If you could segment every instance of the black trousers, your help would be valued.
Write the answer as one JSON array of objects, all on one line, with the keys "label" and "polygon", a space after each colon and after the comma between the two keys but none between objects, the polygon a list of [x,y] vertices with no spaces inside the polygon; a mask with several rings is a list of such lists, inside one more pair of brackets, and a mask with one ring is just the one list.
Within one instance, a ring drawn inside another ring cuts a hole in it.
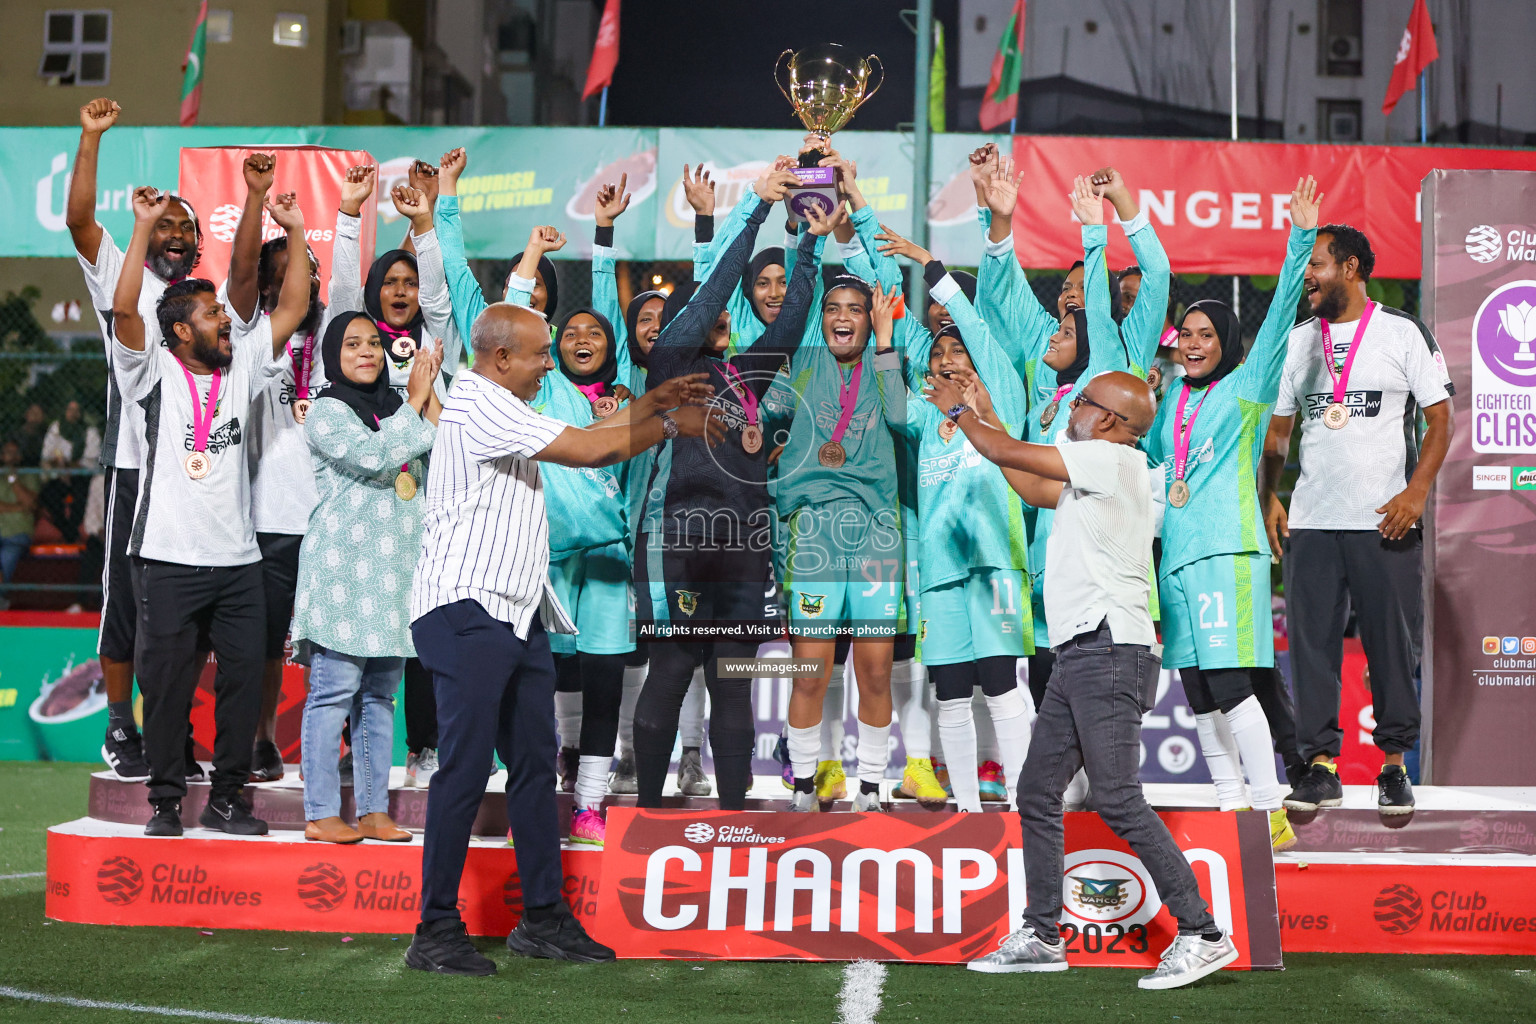
[{"label": "black trousers", "polygon": [[134,666],[144,700],[143,744],[151,770],[148,799],[184,798],[189,712],[202,666],[201,639],[206,636],[218,661],[215,685],[215,741],[211,784],[214,795],[231,797],[247,783],[261,701],[264,663],[265,615],[261,563],[227,567],[198,567],[140,559],[134,559],[138,613]]},{"label": "black trousers", "polygon": [[409,658],[405,660],[403,709],[406,729],[406,742],[409,753],[420,754],[423,749],[438,749],[437,709],[431,672],[426,669],[419,658]]},{"label": "black trousers", "polygon": [[517,864],[526,907],[550,906],[561,898],[562,873],[555,779],[557,747],[554,713],[555,671],[547,635],[536,614],[526,640],[520,639],[510,624],[491,617],[477,601],[463,600],[431,610],[412,624],[412,636],[422,664],[432,672],[439,727],[439,769],[430,784],[422,864],[422,922],[458,917],[458,891],[474,820],[483,799],[493,751],[507,767],[506,808],[517,851]]},{"label": "black trousers", "polygon": [[262,574],[266,616],[265,655],[268,660],[283,659],[294,607],[302,535],[258,533],[257,540],[262,556]]},{"label": "black trousers", "polygon": [[134,657],[138,610],[133,590],[136,578],[128,549],[139,488],[139,469],[108,468],[105,475],[105,564],[102,575],[102,605],[98,643],[98,656],[118,661],[132,661]]},{"label": "black trousers", "polygon": [[635,707],[633,728],[638,790],[637,807],[660,807],[682,705],[696,667],[702,666],[710,699],[709,738],[719,792],[719,805],[722,810],[741,810],[750,785],[755,726],[750,702],[752,680],[748,678],[721,678],[717,672],[720,658],[755,658],[759,644],[752,642],[718,641],[707,645],[658,640],[650,643],[650,668]]},{"label": "black trousers", "polygon": [[1343,734],[1339,720],[1344,629],[1353,603],[1360,640],[1368,663],[1375,721],[1373,743],[1386,754],[1412,750],[1419,737],[1420,709],[1414,679],[1422,648],[1422,534],[1417,529],[1398,541],[1387,541],[1374,531],[1298,530],[1292,531],[1284,565],[1291,664],[1296,696],[1299,754],[1307,761],[1318,755],[1339,756]]}]

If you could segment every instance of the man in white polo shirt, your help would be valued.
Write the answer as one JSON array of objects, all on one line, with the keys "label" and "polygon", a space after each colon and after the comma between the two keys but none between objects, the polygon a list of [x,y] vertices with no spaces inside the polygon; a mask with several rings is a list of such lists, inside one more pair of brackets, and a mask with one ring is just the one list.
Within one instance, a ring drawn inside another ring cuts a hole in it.
[{"label": "man in white polo shirt", "polygon": [[702,374],[666,380],[600,423],[581,429],[539,414],[530,407],[545,374],[555,369],[547,320],[533,309],[499,302],[486,308],[472,327],[473,368],[457,375],[441,415],[429,465],[422,544],[412,589],[412,635],[420,660],[433,675],[439,730],[439,770],[431,779],[424,846],[421,921],[404,959],[411,968],[447,974],[490,975],[497,967],[469,942],[456,903],[473,822],[485,792],[486,767],[496,753],[508,768],[507,813],[515,843],[525,911],[506,944],[519,955],[587,962],[612,961],[615,952],[590,938],[564,902],[555,792],[555,670],[547,632],[575,633],[576,629],[548,583],[548,524],[537,462],[593,468],[624,461],[664,440],[682,436],[720,438],[724,429],[697,404],[712,394]]},{"label": "man in white polo shirt", "polygon": [[1154,497],[1145,456],[1135,445],[1153,424],[1157,403],[1147,382],[1123,371],[1099,374],[1072,400],[1065,444],[1041,445],[1014,440],[998,424],[977,376],[964,371],[957,382],[935,377],[927,397],[957,424],[980,455],[998,464],[1013,487],[1029,505],[1056,509],[1046,560],[1045,607],[1049,636],[1067,639],[1053,646],[1057,659],[1040,706],[1018,790],[1027,892],[1022,927],[1004,939],[997,950],[967,964],[971,970],[987,973],[1052,972],[1069,968],[1058,926],[1062,901],[1064,791],[1080,767],[1086,771],[1094,797],[1093,808],[1144,863],[1163,902],[1178,921],[1179,933],[1154,972],[1139,979],[1142,989],[1169,989],[1191,984],[1238,958],[1231,938],[1220,931],[1183,854],[1144,797],[1138,777],[1141,720],[1153,704],[1162,660],[1149,610]]},{"label": "man in white polo shirt", "polygon": [[[1319,227],[1304,287],[1314,318],[1294,328],[1265,448],[1260,496],[1274,556],[1283,554],[1290,661],[1296,701],[1298,753],[1311,764],[1285,801],[1285,807],[1306,812],[1343,803],[1336,765],[1343,735],[1339,719],[1343,635],[1351,604],[1368,664],[1375,722],[1372,739],[1386,760],[1378,777],[1378,811],[1392,816],[1412,812],[1415,802],[1402,757],[1419,739],[1420,712],[1414,678],[1422,646],[1422,536],[1418,521],[1451,442],[1453,387],[1435,339],[1417,318],[1367,299],[1367,285],[1376,260],[1365,234],[1346,224]],[[1299,475],[1288,515],[1275,494],[1288,457],[1296,414],[1302,413]],[[1421,444],[1417,430],[1421,410],[1428,425]]]}]

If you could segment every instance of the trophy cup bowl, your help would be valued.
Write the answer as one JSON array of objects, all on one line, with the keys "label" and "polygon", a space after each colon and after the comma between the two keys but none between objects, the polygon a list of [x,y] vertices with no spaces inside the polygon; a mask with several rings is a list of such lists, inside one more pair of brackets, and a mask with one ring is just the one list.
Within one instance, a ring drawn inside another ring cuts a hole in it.
[{"label": "trophy cup bowl", "polygon": [[[876,93],[883,82],[883,66],[876,55],[859,57],[843,46],[829,43],[781,53],[775,67],[775,81],[806,129],[821,136],[829,136],[846,125],[860,106]],[[825,154],[807,153],[817,161]]]}]

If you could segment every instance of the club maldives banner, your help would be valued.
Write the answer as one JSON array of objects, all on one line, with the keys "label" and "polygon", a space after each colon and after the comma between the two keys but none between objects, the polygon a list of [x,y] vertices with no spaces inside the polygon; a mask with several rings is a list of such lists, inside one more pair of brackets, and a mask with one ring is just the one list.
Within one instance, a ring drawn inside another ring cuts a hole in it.
[{"label": "club maldives banner", "polygon": [[[990,951],[1019,923],[1026,901],[1019,821],[1011,814],[894,815],[663,811],[610,807],[598,902],[598,935],[625,957],[848,960],[861,959],[948,963],[967,961]],[[1178,931],[1144,866],[1095,814],[1067,814],[1061,924],[1070,957],[1082,965],[1152,967]],[[1161,815],[1184,852],[1221,927],[1231,930],[1240,951],[1238,967],[1279,968],[1281,959],[1272,862],[1265,815],[1188,812]]]},{"label": "club maldives banner", "polygon": [[1536,173],[1505,171],[1435,171],[1425,181],[1424,316],[1440,344],[1457,390],[1452,448],[1436,481],[1427,527],[1430,577],[1424,702],[1431,708],[1425,776],[1439,785],[1536,785],[1536,760],[1531,759],[1531,723],[1536,720],[1536,575],[1521,569],[1536,552]]},{"label": "club maldives banner", "polygon": [[[240,222],[247,191],[243,175],[243,161],[257,149],[236,147],[182,148],[178,192],[186,197],[199,213],[203,229],[202,258],[198,273],[221,285],[227,276],[233,241]],[[275,156],[274,179],[271,195],[295,192],[304,215],[306,240],[321,265],[321,300],[326,302],[342,179],[349,167],[375,163],[367,151],[349,151],[302,146],[271,149]],[[361,252],[373,252],[376,229],[375,209],[379,198],[377,188],[362,209]],[[264,243],[285,233],[265,209],[261,215],[261,238]]]},{"label": "club maldives banner", "polygon": [[[1019,257],[1025,267],[1063,267],[1082,256],[1081,234],[1067,195],[1072,177],[1109,164],[1122,171],[1168,252],[1174,271],[1187,273],[1278,274],[1289,227],[1288,199],[1299,176],[1313,174],[1324,194],[1323,220],[1347,222],[1368,233],[1377,256],[1375,275],[1385,278],[1418,278],[1421,272],[1419,182],[1433,168],[1507,168],[1536,170],[1536,152],[1411,146],[1356,146],[1093,137],[1016,136],[1012,151],[1025,182],[1014,217],[1014,238]],[[1119,232],[1111,232],[1109,260],[1113,267],[1133,263],[1130,247]]]}]

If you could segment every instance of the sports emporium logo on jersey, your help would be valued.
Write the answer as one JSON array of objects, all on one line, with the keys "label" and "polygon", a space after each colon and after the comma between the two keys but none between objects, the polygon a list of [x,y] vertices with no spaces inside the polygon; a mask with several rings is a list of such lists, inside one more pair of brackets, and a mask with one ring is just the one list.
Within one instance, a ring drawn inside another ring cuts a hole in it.
[{"label": "sports emporium logo on jersey", "polygon": [[1502,253],[1503,241],[1497,229],[1489,225],[1477,225],[1469,231],[1465,239],[1465,251],[1474,261],[1485,264],[1497,260]]},{"label": "sports emporium logo on jersey", "polygon": [[1063,885],[1063,911],[1071,918],[1086,924],[1118,924],[1126,926],[1148,922],[1162,906],[1154,886],[1140,859],[1109,849],[1087,849],[1069,854],[1064,860]]}]

